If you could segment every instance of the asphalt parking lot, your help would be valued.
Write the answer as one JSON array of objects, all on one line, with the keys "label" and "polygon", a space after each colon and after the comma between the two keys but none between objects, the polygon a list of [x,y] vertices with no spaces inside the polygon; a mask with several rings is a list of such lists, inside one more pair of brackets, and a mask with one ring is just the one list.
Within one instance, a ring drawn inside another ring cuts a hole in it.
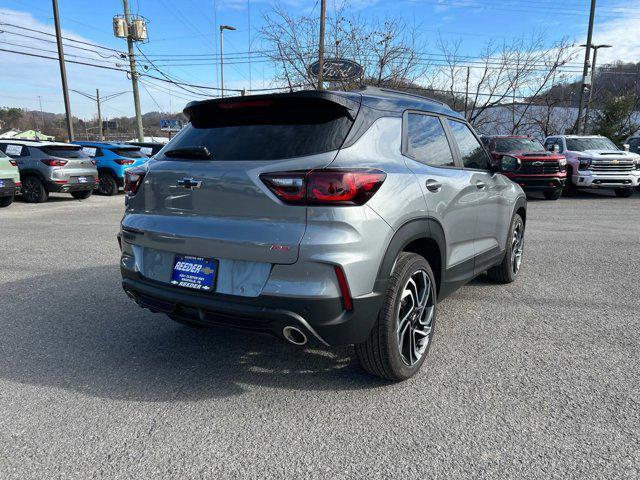
[{"label": "asphalt parking lot", "polygon": [[365,375],[348,350],[299,350],[271,337],[217,329],[192,330],[136,307],[120,289],[116,235],[124,197],[95,197],[79,202],[58,194],[44,205],[15,204],[0,213],[0,478],[351,478],[639,478],[640,472],[640,193],[628,199],[588,193],[555,202],[530,200],[523,274],[512,286],[496,286],[480,278],[441,303],[433,348],[419,376],[394,386]]}]

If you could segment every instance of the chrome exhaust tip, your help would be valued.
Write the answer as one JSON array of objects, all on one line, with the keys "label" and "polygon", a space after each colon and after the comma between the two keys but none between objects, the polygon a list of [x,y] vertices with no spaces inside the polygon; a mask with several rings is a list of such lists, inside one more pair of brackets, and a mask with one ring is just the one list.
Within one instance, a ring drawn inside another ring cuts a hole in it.
[{"label": "chrome exhaust tip", "polygon": [[282,331],[283,337],[289,342],[295,345],[300,346],[307,344],[308,340],[306,334],[298,328],[291,326],[285,326]]},{"label": "chrome exhaust tip", "polygon": [[124,290],[127,296],[134,301],[137,301],[136,296],[130,290],[126,289]]}]

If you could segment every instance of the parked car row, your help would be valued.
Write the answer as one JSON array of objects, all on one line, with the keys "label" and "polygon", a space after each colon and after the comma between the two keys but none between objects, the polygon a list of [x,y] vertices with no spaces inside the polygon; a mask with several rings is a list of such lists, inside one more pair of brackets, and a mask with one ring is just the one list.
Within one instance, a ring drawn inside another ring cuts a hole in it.
[{"label": "parked car row", "polygon": [[58,142],[8,139],[0,141],[0,207],[6,207],[12,203],[16,195],[20,194],[25,201],[31,203],[41,203],[47,201],[51,192],[68,193],[76,199],[85,199],[91,196],[94,190],[103,195],[115,195],[124,184],[125,172],[130,168],[142,165],[148,161],[149,157],[143,150],[153,153],[153,145],[144,146],[128,144],[103,142],[78,142],[73,144]]},{"label": "parked car row", "polygon": [[541,191],[547,199],[556,200],[564,193],[570,195],[578,189],[588,188],[613,189],[617,197],[628,197],[632,195],[634,188],[640,186],[640,155],[629,151],[628,147],[623,150],[618,149],[612,141],[604,137],[596,136],[554,135],[546,138],[543,145],[535,139],[522,136],[482,136],[483,142],[491,154],[492,161],[496,162],[504,155],[515,157],[520,165],[516,171],[504,174],[517,183],[527,192]]}]

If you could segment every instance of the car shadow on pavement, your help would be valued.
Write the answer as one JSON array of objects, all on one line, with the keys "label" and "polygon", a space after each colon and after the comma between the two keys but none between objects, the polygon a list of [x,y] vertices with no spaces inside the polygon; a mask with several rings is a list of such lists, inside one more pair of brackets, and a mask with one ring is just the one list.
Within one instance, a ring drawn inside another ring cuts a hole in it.
[{"label": "car shadow on pavement", "polygon": [[61,388],[99,397],[146,401],[190,400],[238,395],[257,385],[280,389],[327,390],[349,390],[381,387],[389,384],[367,374],[352,357],[351,348],[319,349],[299,349],[271,336],[219,328],[194,329],[175,323],[163,315],[140,309],[126,297],[120,286],[120,277],[116,264],[61,272],[28,278],[24,281],[1,285],[0,346],[0,378],[16,382]]}]

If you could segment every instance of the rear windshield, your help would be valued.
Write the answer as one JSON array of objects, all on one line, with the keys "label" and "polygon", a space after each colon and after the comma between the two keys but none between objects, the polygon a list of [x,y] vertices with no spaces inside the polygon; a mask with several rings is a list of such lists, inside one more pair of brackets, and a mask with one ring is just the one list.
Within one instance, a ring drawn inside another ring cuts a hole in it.
[{"label": "rear windshield", "polygon": [[566,138],[567,149],[571,151],[600,150],[619,150],[612,141],[604,137],[602,138]]},{"label": "rear windshield", "polygon": [[129,148],[124,147],[122,148],[114,148],[108,149],[111,151],[117,155],[117,156],[129,158],[148,158],[145,154],[141,152],[139,147]]},{"label": "rear windshield", "polygon": [[501,138],[495,140],[495,151],[500,152],[523,151],[528,151],[537,152],[544,151],[544,148],[541,143],[536,140],[525,138]]},{"label": "rear windshield", "polygon": [[164,151],[192,147],[206,147],[214,160],[272,160],[318,154],[339,149],[346,137],[353,122],[346,108],[326,100],[297,98],[293,99],[273,99],[248,102],[242,107],[231,104],[214,104],[193,112],[190,123],[174,138]]},{"label": "rear windshield", "polygon": [[49,155],[62,158],[88,158],[87,154],[82,150],[82,147],[70,146],[69,147],[63,146],[52,146],[48,147],[40,147],[40,150]]}]

